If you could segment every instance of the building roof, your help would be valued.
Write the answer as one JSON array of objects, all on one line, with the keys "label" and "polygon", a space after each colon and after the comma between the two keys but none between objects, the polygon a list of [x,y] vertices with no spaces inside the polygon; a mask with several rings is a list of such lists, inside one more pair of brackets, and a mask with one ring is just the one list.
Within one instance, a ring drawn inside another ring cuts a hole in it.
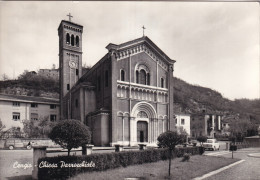
[{"label": "building roof", "polygon": [[176,62],[176,61],[168,57],[161,49],[146,36],[143,36],[143,37],[123,43],[122,43],[118,45],[111,43],[106,46],[107,49],[109,50],[113,49],[115,50],[119,50],[127,48],[132,45],[139,44],[137,43],[142,43],[144,42],[151,47],[153,51],[157,52],[157,54],[161,56],[163,58],[170,63],[172,63]]},{"label": "building roof", "polygon": [[49,104],[54,104],[59,105],[59,99],[53,98],[40,97],[28,96],[21,96],[6,94],[0,94],[0,101],[14,101],[25,102],[32,103]]}]

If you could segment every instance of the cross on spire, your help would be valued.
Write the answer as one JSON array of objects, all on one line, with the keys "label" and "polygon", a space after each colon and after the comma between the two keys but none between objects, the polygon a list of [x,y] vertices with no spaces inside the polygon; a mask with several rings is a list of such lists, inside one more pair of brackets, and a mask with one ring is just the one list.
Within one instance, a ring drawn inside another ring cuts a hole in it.
[{"label": "cross on spire", "polygon": [[71,18],[74,17],[69,13],[67,16],[69,17],[69,21],[71,22]]},{"label": "cross on spire", "polygon": [[145,29],[144,24],[142,28],[143,28],[143,38],[144,36],[144,31],[146,28]]}]

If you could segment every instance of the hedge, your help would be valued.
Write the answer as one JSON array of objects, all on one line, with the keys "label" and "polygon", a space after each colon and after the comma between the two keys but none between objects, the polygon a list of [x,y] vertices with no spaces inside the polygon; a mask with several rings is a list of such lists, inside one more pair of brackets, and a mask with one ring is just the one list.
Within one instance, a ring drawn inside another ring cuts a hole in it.
[{"label": "hedge", "polygon": [[[83,172],[102,171],[109,169],[112,169],[120,167],[125,167],[131,165],[147,163],[156,162],[162,160],[166,160],[169,158],[169,154],[168,149],[161,148],[159,149],[150,149],[142,151],[126,151],[109,153],[99,154],[94,154],[82,156],[67,156],[45,157],[38,160],[38,168],[39,166],[38,175],[38,179],[65,179]],[[172,158],[181,157],[186,153],[189,153],[193,155],[200,154],[199,147],[188,147],[184,148],[177,148],[173,151]],[[79,167],[64,167],[64,163],[62,165],[62,161],[67,164],[75,165]],[[82,164],[87,167],[82,167],[81,168]]]}]

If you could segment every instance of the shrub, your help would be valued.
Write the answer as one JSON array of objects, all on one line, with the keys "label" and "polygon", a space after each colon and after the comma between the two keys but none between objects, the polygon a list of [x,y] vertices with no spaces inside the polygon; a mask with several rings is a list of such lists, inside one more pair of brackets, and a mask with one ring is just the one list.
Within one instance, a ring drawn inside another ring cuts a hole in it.
[{"label": "shrub", "polygon": [[183,162],[191,160],[190,159],[190,155],[192,154],[188,153],[185,153],[183,156],[182,162],[183,160]]},{"label": "shrub", "polygon": [[199,146],[199,153],[200,155],[204,154],[205,150],[205,148],[201,146],[200,148]]},{"label": "shrub", "polygon": [[49,135],[50,139],[52,139],[55,143],[60,145],[62,147],[68,149],[68,157],[70,154],[70,152],[72,148],[77,148],[86,144],[90,143],[91,138],[90,129],[78,120],[62,120],[52,129]]},{"label": "shrub", "polygon": [[208,141],[207,140],[207,137],[205,136],[199,136],[197,139],[197,141],[199,141],[201,145],[202,146],[204,142]]},{"label": "shrub", "polygon": [[[49,164],[57,164],[57,168],[49,168],[45,167],[39,168],[38,175],[38,179],[66,179],[79,173],[86,172],[99,171],[103,171],[108,169],[112,169],[120,167],[125,167],[131,165],[147,163],[156,162],[162,160],[166,160],[170,157],[168,149],[164,148],[160,148],[158,149],[152,149],[141,151],[126,151],[114,153],[93,154],[86,156],[85,155],[81,156],[68,156],[46,157],[42,158],[38,160],[38,165],[43,162],[47,162]],[[181,152],[189,153],[193,155],[199,154],[198,147],[189,147],[187,148],[176,148],[172,153],[171,157],[176,157],[176,153]],[[95,167],[75,167],[61,168],[61,160],[69,164],[80,164],[83,162],[95,164]]]}]

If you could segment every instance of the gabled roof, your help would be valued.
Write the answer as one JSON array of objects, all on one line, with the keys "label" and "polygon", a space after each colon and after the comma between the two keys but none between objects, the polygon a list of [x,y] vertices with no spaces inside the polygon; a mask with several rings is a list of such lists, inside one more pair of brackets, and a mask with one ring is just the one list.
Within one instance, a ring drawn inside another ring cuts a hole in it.
[{"label": "gabled roof", "polygon": [[148,46],[161,57],[170,63],[175,63],[176,61],[168,57],[161,49],[146,36],[143,36],[143,37],[133,40],[117,45],[112,43],[108,44],[106,47],[109,51],[112,50],[117,50],[117,51],[126,49],[132,46],[134,46],[138,44],[144,43]]},{"label": "gabled roof", "polygon": [[32,103],[51,104],[59,104],[59,99],[53,98],[40,97],[28,96],[21,96],[6,94],[0,94],[0,100],[5,101],[13,101],[11,102],[15,101]]}]

